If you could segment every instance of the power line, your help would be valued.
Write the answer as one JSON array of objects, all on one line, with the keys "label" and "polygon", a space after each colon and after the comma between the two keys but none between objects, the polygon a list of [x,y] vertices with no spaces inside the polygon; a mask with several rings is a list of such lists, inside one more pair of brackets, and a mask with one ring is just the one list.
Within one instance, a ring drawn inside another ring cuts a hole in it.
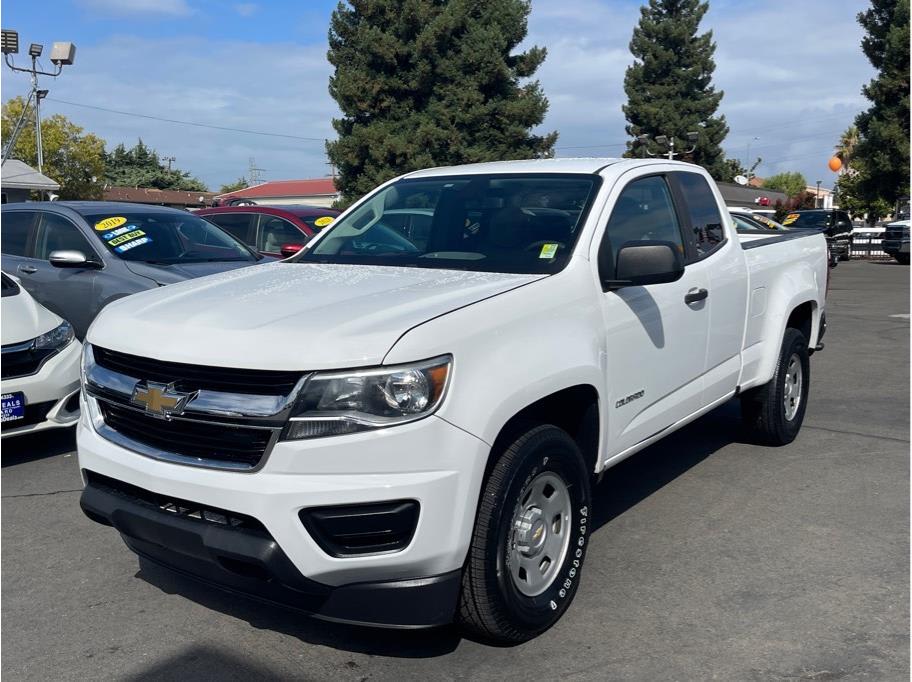
[{"label": "power line", "polygon": [[306,141],[324,142],[324,138],[315,138],[237,128],[213,125],[189,121],[185,121],[131,112],[117,110],[52,98],[46,99],[57,103],[122,115],[182,125],[232,132]]}]

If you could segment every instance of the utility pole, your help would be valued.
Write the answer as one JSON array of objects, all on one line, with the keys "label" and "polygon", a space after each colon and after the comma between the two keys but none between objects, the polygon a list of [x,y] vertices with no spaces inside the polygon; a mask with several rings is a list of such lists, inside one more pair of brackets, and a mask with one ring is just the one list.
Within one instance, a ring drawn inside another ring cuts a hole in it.
[{"label": "utility pole", "polygon": [[747,144],[745,168],[747,172],[748,185],[751,177],[751,167],[750,148],[753,141],[758,141],[759,137],[754,136]]},{"label": "utility pole", "polygon": [[40,101],[47,96],[48,90],[39,89],[38,75],[56,77],[60,75],[65,65],[72,65],[75,58],[75,44],[68,42],[54,42],[52,49],[50,59],[57,69],[53,72],[38,70],[37,60],[43,54],[43,45],[35,43],[30,44],[28,52],[31,59],[31,68],[14,66],[11,56],[19,52],[19,36],[17,31],[3,29],[0,47],[7,65],[13,72],[30,73],[31,89],[24,109],[3,154],[3,161],[8,159],[14,147],[29,107],[34,99],[35,115],[37,168],[40,174],[43,170],[43,149],[41,129]]},{"label": "utility pole", "polygon": [[260,168],[256,166],[256,162],[254,157],[249,157],[248,179],[251,186],[261,183],[261,179],[259,173],[267,169]]},{"label": "utility pole", "polygon": [[168,165],[168,170],[171,171],[172,169],[172,162],[176,162],[176,157],[172,156],[162,157],[162,161],[167,161]]},{"label": "utility pole", "polygon": [[822,181],[820,180],[819,179],[816,183],[817,190],[815,200],[815,208],[819,208],[820,192],[820,188]]},{"label": "utility pole", "polygon": [[[325,165],[329,165],[331,169],[331,176],[334,182],[336,178],[336,168],[334,163],[329,156],[327,151],[327,156],[328,160]],[[324,140],[325,147],[328,147],[328,140]]]}]

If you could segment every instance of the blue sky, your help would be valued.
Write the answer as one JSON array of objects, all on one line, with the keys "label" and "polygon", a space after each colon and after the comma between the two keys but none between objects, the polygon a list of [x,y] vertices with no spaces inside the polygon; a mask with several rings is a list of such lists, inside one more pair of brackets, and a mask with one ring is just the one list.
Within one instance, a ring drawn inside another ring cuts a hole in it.
[{"label": "blue sky", "polygon": [[[75,0],[37,3],[31,0],[4,0],[2,26],[19,30],[21,44],[67,40],[77,43],[77,60],[56,82],[46,77],[41,84],[51,91],[42,113],[62,113],[107,141],[109,147],[142,139],[214,188],[246,173],[251,156],[265,179],[316,177],[328,174],[322,139],[334,136],[330,121],[338,111],[326,88],[331,69],[326,59],[328,17],[337,3],[325,0],[240,2],[207,0]],[[801,170],[809,181],[831,186],[835,176],[825,167],[839,134],[867,104],[859,90],[874,74],[858,45],[862,34],[854,16],[868,5],[860,0],[712,0],[702,28],[712,28],[717,43],[715,85],[725,92],[720,108],[732,129],[724,146],[728,155],[744,159],[750,142],[752,155],[765,159],[756,172],[762,176],[786,170]],[[548,47],[549,56],[537,75],[551,104],[542,131],[559,130],[558,156],[613,156],[624,151],[623,74],[631,59],[628,46],[641,2],[622,0],[533,0],[527,43]],[[287,135],[276,137],[174,124],[102,111],[89,106],[218,126]],[[27,76],[2,69],[2,100],[28,92]]]}]

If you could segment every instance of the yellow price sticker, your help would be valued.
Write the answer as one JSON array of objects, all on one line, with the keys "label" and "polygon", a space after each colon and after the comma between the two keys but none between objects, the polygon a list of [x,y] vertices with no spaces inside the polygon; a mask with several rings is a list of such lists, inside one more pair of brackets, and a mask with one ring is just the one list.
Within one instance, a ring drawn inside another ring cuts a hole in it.
[{"label": "yellow price sticker", "polygon": [[127,219],[124,217],[110,217],[95,223],[94,229],[98,231],[106,231],[120,226],[126,223]]},{"label": "yellow price sticker", "polygon": [[318,228],[322,228],[332,223],[334,218],[330,216],[325,216],[317,218],[314,222],[314,226]]},{"label": "yellow price sticker", "polygon": [[541,259],[553,259],[556,254],[559,245],[556,243],[545,243],[542,247],[539,257]]}]

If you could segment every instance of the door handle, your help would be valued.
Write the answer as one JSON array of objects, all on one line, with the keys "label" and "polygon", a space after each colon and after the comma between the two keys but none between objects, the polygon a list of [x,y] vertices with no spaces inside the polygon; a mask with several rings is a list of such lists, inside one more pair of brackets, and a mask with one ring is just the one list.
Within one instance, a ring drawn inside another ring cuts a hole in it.
[{"label": "door handle", "polygon": [[30,265],[20,265],[18,268],[19,272],[26,274],[32,274],[38,271],[38,268]]},{"label": "door handle", "polygon": [[703,300],[708,297],[708,290],[701,288],[699,289],[693,289],[687,292],[684,299],[686,304],[689,305]]}]

